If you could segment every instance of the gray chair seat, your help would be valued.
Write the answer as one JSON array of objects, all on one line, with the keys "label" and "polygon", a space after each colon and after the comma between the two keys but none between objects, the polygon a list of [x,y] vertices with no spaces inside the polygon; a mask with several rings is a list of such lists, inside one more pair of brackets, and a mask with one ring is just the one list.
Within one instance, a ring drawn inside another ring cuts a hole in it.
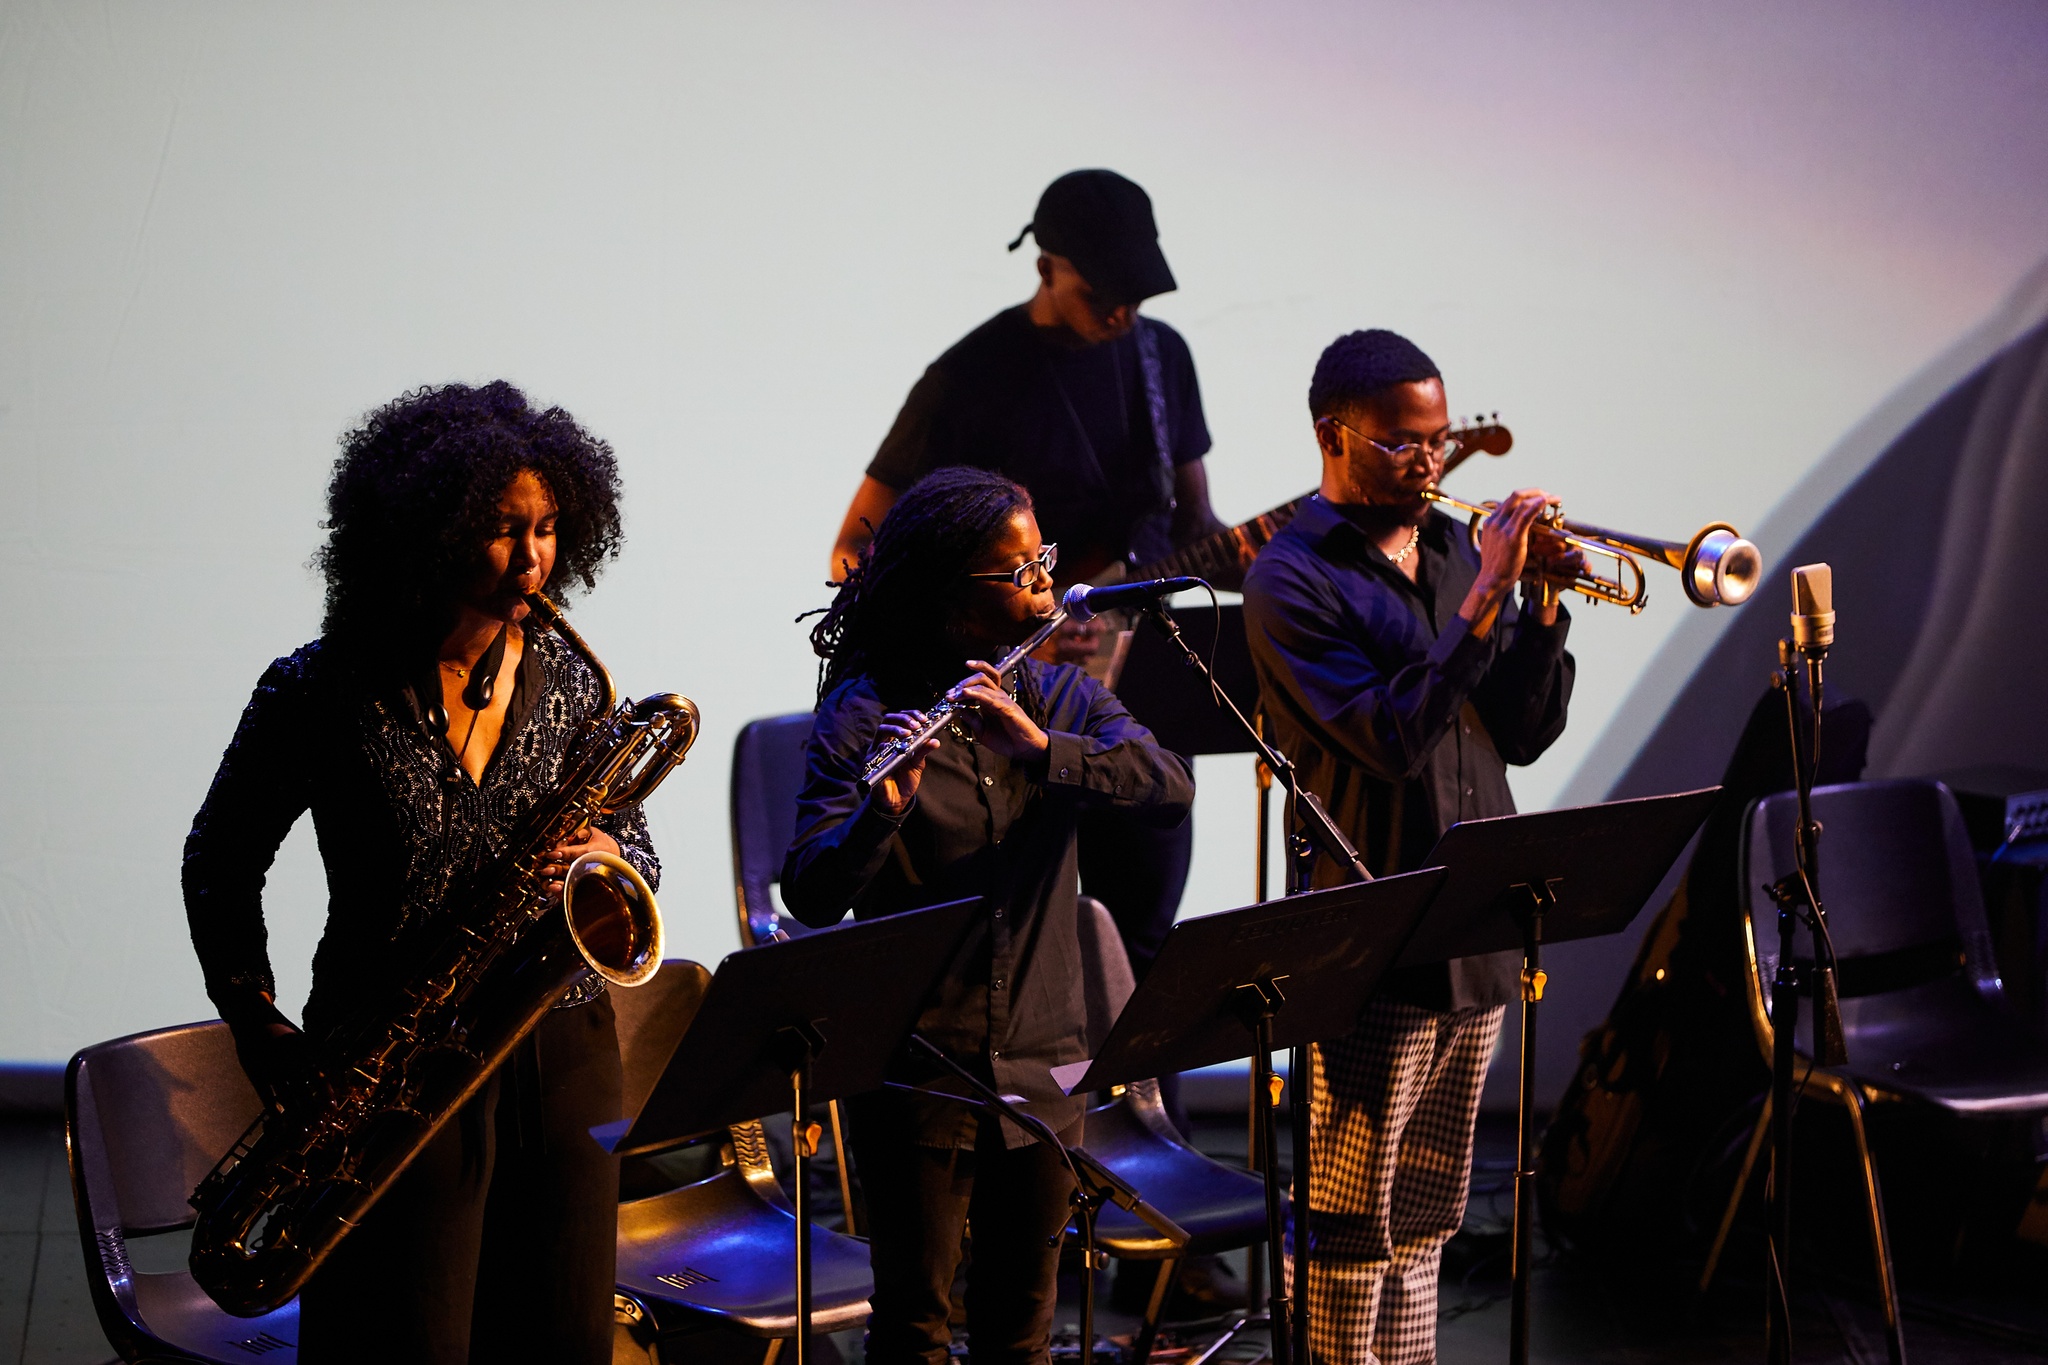
[{"label": "gray chair seat", "polygon": [[1121,1101],[1090,1110],[1086,1118],[1084,1148],[1140,1191],[1149,1204],[1164,1211],[1191,1236],[1186,1249],[1177,1251],[1154,1229],[1116,1205],[1105,1206],[1097,1217],[1098,1248],[1120,1259],[1158,1260],[1232,1250],[1263,1240],[1266,1230],[1263,1185],[1255,1176],[1222,1165],[1187,1144],[1172,1127],[1159,1100],[1156,1080],[1132,1084]]},{"label": "gray chair seat", "polygon": [[[689,1324],[690,1315],[704,1315],[759,1337],[787,1337],[796,1331],[794,1280],[796,1222],[769,1165],[766,1144],[757,1122],[732,1130],[733,1163],[718,1175],[659,1195],[620,1205],[617,1282],[651,1309],[663,1334]],[[813,1331],[825,1334],[861,1325],[868,1315],[872,1284],[867,1243],[813,1225],[811,1241],[813,1268]]]},{"label": "gray chair seat", "polygon": [[[2017,1030],[2013,1021],[1986,999],[1976,986],[1959,971],[1947,977],[1887,994],[1841,1000],[1844,1031],[1850,1042],[1849,1063],[1837,1072],[1874,1090],[1894,1092],[1965,1115],[1987,1116],[2048,1110],[2048,1048]],[[1801,1052],[1810,1057],[1810,1012],[1802,1015],[1799,1033]]]},{"label": "gray chair seat", "polygon": [[[716,1322],[759,1336],[778,1339],[795,1335],[795,1216],[775,1176],[760,1122],[736,1124],[726,1136],[727,1165],[718,1175],[619,1205],[617,1287],[651,1314],[661,1337],[686,1332]],[[648,985],[614,993],[624,1074],[624,1111],[631,1116],[643,1107],[704,997],[711,975],[696,963],[670,959]],[[865,1322],[872,1285],[867,1244],[813,1224],[813,1332],[836,1332]]]},{"label": "gray chair seat", "polygon": [[257,1319],[236,1318],[218,1309],[184,1270],[162,1273],[138,1271],[130,1261],[129,1239],[189,1227],[196,1217],[186,1198],[256,1116],[260,1103],[241,1070],[226,1026],[215,1020],[136,1035],[86,1048],[72,1059],[66,1078],[67,1131],[74,1199],[92,1300],[103,1331],[124,1360],[222,1362],[258,1359],[278,1365],[295,1362],[298,1337],[297,1302]]}]

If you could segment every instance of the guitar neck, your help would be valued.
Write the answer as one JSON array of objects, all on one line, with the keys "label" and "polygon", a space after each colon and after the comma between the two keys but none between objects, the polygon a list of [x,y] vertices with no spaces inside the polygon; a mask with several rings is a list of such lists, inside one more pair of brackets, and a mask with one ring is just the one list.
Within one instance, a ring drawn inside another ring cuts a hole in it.
[{"label": "guitar neck", "polygon": [[1129,576],[1135,580],[1184,576],[1211,578],[1248,567],[1255,555],[1287,524],[1310,495],[1306,494],[1230,529],[1196,540],[1153,562],[1132,569]]}]

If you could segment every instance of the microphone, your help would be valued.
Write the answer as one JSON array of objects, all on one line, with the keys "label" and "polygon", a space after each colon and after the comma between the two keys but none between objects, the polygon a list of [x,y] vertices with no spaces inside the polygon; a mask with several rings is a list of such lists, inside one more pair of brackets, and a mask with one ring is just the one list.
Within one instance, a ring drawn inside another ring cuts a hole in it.
[{"label": "microphone", "polygon": [[1824,657],[1834,640],[1836,615],[1832,601],[1832,573],[1829,564],[1820,563],[1796,567],[1792,571],[1792,606],[1791,623],[1793,643],[1798,651],[1810,658]]},{"label": "microphone", "polygon": [[1139,609],[1156,604],[1162,598],[1190,588],[1206,586],[1205,580],[1194,577],[1171,577],[1100,587],[1077,584],[1067,590],[1061,604],[1069,619],[1078,623],[1084,623],[1110,611],[1122,609]]}]

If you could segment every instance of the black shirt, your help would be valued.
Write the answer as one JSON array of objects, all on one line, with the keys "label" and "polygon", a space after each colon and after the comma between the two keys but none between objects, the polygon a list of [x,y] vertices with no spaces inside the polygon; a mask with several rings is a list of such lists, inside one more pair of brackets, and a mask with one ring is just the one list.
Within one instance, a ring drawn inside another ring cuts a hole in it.
[{"label": "black shirt", "polygon": [[[1576,665],[1564,647],[1570,619],[1561,608],[1555,625],[1543,627],[1507,601],[1487,638],[1476,638],[1458,613],[1480,564],[1460,525],[1433,511],[1420,536],[1417,581],[1411,582],[1363,531],[1320,497],[1313,497],[1254,560],[1243,589],[1246,627],[1273,740],[1294,763],[1377,876],[1415,868],[1451,823],[1516,813],[1505,765],[1533,763],[1563,731]],[[1392,999],[1438,1011],[1515,999],[1519,954],[1505,953],[1398,971],[1381,990]],[[1345,877],[1332,862],[1318,858],[1316,885],[1338,885]]]},{"label": "black shirt", "polygon": [[[600,701],[590,669],[552,634],[527,635],[500,741],[480,784],[471,780],[447,742],[426,725],[410,688],[365,689],[331,648],[317,641],[272,664],[259,680],[186,841],[182,879],[189,926],[211,999],[223,1007],[255,990],[274,990],[262,909],[262,885],[278,848],[301,814],[311,809],[329,887],[328,920],[313,963],[313,987],[304,1012],[308,1032],[325,1033],[369,992],[401,980],[406,964],[392,953],[405,930],[436,915],[447,896],[493,862],[522,818],[552,790],[584,722]],[[597,822],[653,887],[660,873],[641,810],[631,808]]]},{"label": "black shirt", "polygon": [[[1062,1096],[1049,1068],[1087,1058],[1077,915],[1076,819],[1084,809],[1111,807],[1137,812],[1167,828],[1185,819],[1195,792],[1188,762],[1160,747],[1111,694],[1076,667],[1028,660],[1020,667],[1019,700],[1049,736],[1049,752],[1040,762],[1014,763],[975,741],[979,718],[965,712],[928,760],[915,800],[902,817],[891,819],[863,793],[859,779],[885,707],[871,680],[859,677],[835,689],[820,705],[807,751],[807,775],[781,885],[783,902],[800,921],[817,927],[834,923],[850,908],[860,920],[980,895],[981,913],[918,1022],[921,1034],[1007,1092],[1026,1097],[1031,1111],[1059,1131],[1081,1116],[1084,1098]],[[915,1125],[922,1145],[971,1148],[977,1127],[976,1112],[962,1104],[925,1100]],[[1029,1141],[1014,1125],[1003,1124],[1009,1146]]]},{"label": "black shirt", "polygon": [[[1092,347],[1074,348],[1032,324],[1021,304],[992,317],[940,356],[916,383],[866,473],[899,492],[936,468],[964,464],[1003,473],[1032,493],[1043,540],[1061,544],[1068,562],[1079,564],[1091,551],[1112,558],[1158,559],[1169,551],[1170,504],[1154,480],[1161,464],[1143,377],[1137,332]],[[1192,357],[1184,338],[1162,321],[1139,319],[1156,341],[1168,448],[1173,466],[1199,459],[1211,448]]]}]

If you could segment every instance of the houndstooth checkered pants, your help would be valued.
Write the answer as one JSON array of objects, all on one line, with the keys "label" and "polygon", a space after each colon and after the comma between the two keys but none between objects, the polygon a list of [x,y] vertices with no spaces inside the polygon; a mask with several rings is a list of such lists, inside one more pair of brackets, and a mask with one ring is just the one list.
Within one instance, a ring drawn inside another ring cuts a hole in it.
[{"label": "houndstooth checkered pants", "polygon": [[1316,1365],[1428,1365],[1436,1360],[1436,1313],[1442,1248],[1462,1223],[1467,1199],[1475,1118],[1490,1058],[1502,1026],[1504,1006],[1479,1007],[1443,1013],[1387,1001],[1373,1001],[1354,1033],[1311,1049],[1312,1216],[1308,1298],[1310,1348]]}]

